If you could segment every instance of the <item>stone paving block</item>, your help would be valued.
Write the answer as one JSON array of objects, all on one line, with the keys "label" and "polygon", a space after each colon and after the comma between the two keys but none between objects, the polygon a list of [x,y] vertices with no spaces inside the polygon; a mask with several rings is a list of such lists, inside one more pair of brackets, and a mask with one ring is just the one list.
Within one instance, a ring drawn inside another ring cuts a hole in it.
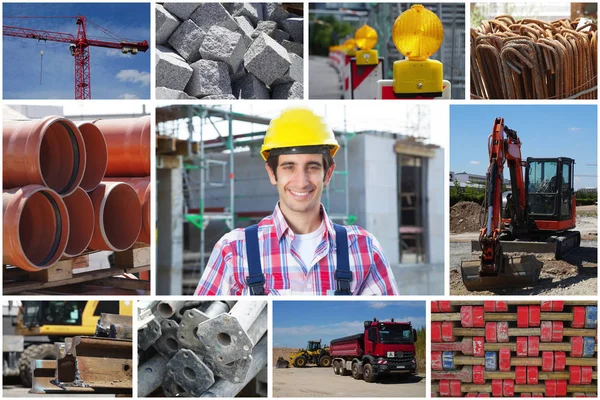
[{"label": "stone paving block", "polygon": [[178,100],[197,99],[194,97],[190,96],[183,91],[175,90],[164,87],[157,87],[155,93],[156,99],[180,99]]},{"label": "stone paving block", "polygon": [[267,20],[278,22],[289,17],[290,14],[282,7],[280,3],[264,3],[263,6],[264,19]]},{"label": "stone paving block", "polygon": [[272,93],[272,99],[303,99],[303,85],[297,81],[292,83],[287,83],[275,86]]},{"label": "stone paving block", "polygon": [[243,78],[238,80],[233,83],[232,88],[233,93],[235,98],[242,99],[270,99],[270,94],[269,90],[264,83],[251,74],[246,74]]},{"label": "stone paving block", "polygon": [[190,3],[172,2],[163,2],[163,7],[178,18],[183,21],[189,19],[193,12],[203,3],[197,2]]},{"label": "stone paving block", "polygon": [[251,35],[253,39],[259,36],[260,33],[264,33],[270,36],[271,36],[273,31],[278,28],[277,27],[277,23],[273,21],[259,21],[256,28],[254,31]]},{"label": "stone paving block", "polygon": [[290,59],[292,63],[290,67],[283,77],[279,78],[273,82],[272,86],[276,86],[282,84],[292,82],[298,82],[303,83],[303,59],[299,56],[295,54],[289,54]]},{"label": "stone paving block", "polygon": [[184,59],[172,50],[163,46],[157,46],[155,55],[156,55],[155,63],[156,85],[158,87],[164,87],[175,90],[184,90],[192,75],[192,68],[186,63]]},{"label": "stone paving block", "polygon": [[289,52],[287,53],[292,53],[302,57],[304,56],[304,51],[303,44],[301,43],[292,42],[287,40],[282,41],[282,46]]},{"label": "stone paving block", "polygon": [[245,43],[240,34],[219,26],[213,26],[206,34],[200,48],[201,57],[205,59],[224,62],[229,65],[230,73],[236,72],[240,64],[243,61],[246,50]]},{"label": "stone paving block", "polygon": [[225,94],[227,95],[211,95],[203,97],[202,100],[236,100],[236,98],[234,95],[230,94]]},{"label": "stone paving block", "polygon": [[157,4],[155,9],[156,29],[156,44],[161,45],[167,43],[168,40],[172,33],[176,30],[180,23],[178,19],[161,5]]},{"label": "stone paving block", "polygon": [[234,31],[238,28],[238,25],[226,9],[219,3],[202,3],[190,17],[199,27],[205,31],[207,31],[213,26],[218,26]]},{"label": "stone paving block", "polygon": [[264,33],[261,33],[254,41],[244,56],[244,63],[246,70],[268,85],[271,85],[273,81],[283,76],[290,66],[291,62],[287,51],[273,39]]},{"label": "stone paving block", "polygon": [[239,16],[243,16],[247,18],[251,23],[254,28],[259,20],[259,13],[258,9],[261,8],[261,16],[262,14],[262,7],[260,4],[252,3],[234,3],[231,14],[234,17]]},{"label": "stone paving block", "polygon": [[235,16],[234,19],[238,25],[242,32],[248,36],[251,36],[254,31],[254,28],[248,19],[244,16]]},{"label": "stone paving block", "polygon": [[304,18],[289,18],[279,22],[279,26],[286,32],[290,34],[291,37],[294,42],[303,43],[303,26]]},{"label": "stone paving block", "polygon": [[290,39],[290,35],[286,32],[283,31],[279,29],[274,29],[270,36],[276,41],[281,44],[284,40],[286,40]]},{"label": "stone paving block", "polygon": [[177,53],[181,56],[189,63],[192,63],[200,59],[200,55],[199,50],[205,34],[192,20],[187,19],[175,30],[167,42],[177,51]]},{"label": "stone paving block", "polygon": [[185,89],[186,93],[192,96],[200,98],[211,95],[222,95],[231,94],[231,83],[228,65],[223,62],[202,59],[190,65],[194,72]]}]

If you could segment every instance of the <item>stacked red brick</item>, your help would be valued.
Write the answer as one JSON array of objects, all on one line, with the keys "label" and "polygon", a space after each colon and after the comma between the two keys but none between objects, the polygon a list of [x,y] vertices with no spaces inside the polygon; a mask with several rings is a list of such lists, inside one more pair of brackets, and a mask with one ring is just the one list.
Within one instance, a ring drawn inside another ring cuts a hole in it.
[{"label": "stacked red brick", "polygon": [[432,396],[454,397],[596,397],[597,389],[597,303],[592,301],[433,301],[431,305],[431,362]]},{"label": "stacked red brick", "polygon": [[[66,118],[50,116],[39,120],[17,121],[4,121],[3,129],[3,264],[12,265],[31,272],[47,269],[63,257],[75,257],[87,249],[120,251],[128,249],[137,241],[149,243],[150,205],[150,117],[115,120],[101,120],[77,125]],[[135,181],[128,181],[132,177],[141,177]],[[116,178],[119,182],[107,178]]]}]

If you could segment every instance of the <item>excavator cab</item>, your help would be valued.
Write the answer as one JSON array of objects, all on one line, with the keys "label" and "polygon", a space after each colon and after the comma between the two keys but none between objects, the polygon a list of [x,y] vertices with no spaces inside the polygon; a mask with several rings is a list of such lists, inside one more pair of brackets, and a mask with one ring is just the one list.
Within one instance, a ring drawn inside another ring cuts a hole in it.
[{"label": "excavator cab", "polygon": [[[549,230],[555,232],[570,229],[575,226],[574,219],[575,210],[573,201],[575,197],[573,173],[575,161],[570,158],[527,158],[526,185],[529,218],[535,221],[539,231]],[[542,220],[546,223],[536,223]]]}]

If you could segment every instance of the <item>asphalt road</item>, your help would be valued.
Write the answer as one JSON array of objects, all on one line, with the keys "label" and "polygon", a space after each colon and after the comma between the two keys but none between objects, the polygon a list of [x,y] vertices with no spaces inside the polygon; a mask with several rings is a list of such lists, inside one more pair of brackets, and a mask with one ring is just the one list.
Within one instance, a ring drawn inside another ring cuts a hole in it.
[{"label": "asphalt road", "polygon": [[411,376],[395,375],[390,375],[376,383],[368,383],[362,380],[356,380],[349,376],[343,376],[335,375],[332,368],[297,368],[273,369],[273,397],[337,397],[341,398],[354,397],[426,397],[426,380],[424,375]]}]

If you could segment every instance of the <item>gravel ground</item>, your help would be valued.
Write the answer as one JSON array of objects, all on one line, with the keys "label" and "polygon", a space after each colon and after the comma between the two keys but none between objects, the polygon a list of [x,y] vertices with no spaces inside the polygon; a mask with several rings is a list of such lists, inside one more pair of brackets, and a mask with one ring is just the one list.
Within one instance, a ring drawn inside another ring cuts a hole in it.
[{"label": "gravel ground", "polygon": [[480,256],[478,252],[471,253],[471,240],[479,238],[477,232],[450,234],[450,295],[492,295],[496,294],[517,295],[597,295],[597,252],[598,248],[597,235],[597,219],[594,205],[592,210],[588,205],[585,208],[578,207],[577,229],[582,233],[581,247],[560,261],[555,260],[552,254],[539,254],[535,257],[544,263],[537,286],[517,289],[503,289],[495,291],[484,291],[470,292],[464,287],[460,273],[460,261],[476,259]]}]

